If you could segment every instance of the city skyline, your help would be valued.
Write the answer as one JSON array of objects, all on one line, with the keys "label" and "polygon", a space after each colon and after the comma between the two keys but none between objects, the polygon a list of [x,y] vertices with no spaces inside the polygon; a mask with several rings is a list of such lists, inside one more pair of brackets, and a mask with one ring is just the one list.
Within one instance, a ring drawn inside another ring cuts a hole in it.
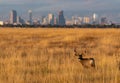
[{"label": "city skyline", "polygon": [[5,21],[4,21],[0,19],[0,26],[23,26],[21,27],[26,26],[52,26],[50,27],[57,26],[89,26],[87,25],[95,27],[96,25],[98,26],[102,26],[102,27],[106,26],[110,26],[108,27],[115,25],[117,28],[120,24],[120,23],[114,22],[112,21],[114,20],[108,20],[110,19],[104,16],[103,17],[99,17],[99,15],[95,13],[91,14],[93,15],[84,16],[80,16],[74,15],[70,18],[72,19],[65,18],[64,15],[64,11],[62,10],[58,11],[60,12],[55,12],[58,14],[56,15],[53,13],[47,13],[47,15],[41,16],[40,15],[37,19],[33,18],[34,16],[32,10],[30,10],[32,9],[28,10],[28,14],[27,15],[28,19],[24,19],[26,18],[20,16],[16,10],[11,10],[9,14],[9,19],[8,19]]},{"label": "city skyline", "polygon": [[1,0],[0,3],[0,16],[5,16],[5,19],[8,15],[8,14],[12,9],[17,10],[17,11],[20,15],[21,16],[25,17],[27,16],[27,12],[30,8],[33,12],[34,16],[38,17],[39,16],[46,15],[51,12],[54,13],[59,11],[60,10],[64,10],[65,12],[65,17],[70,17],[74,15],[82,16],[89,15],[93,15],[91,14],[96,13],[100,16],[104,16],[108,17],[114,21],[116,21],[120,22],[120,10],[119,12],[120,6],[119,8],[120,1],[118,0],[113,1],[111,0],[73,0],[75,1],[71,0],[64,0],[66,1],[62,0],[34,0],[36,1],[30,0],[24,0],[26,1],[20,0],[9,0],[9,2],[6,0]]},{"label": "city skyline", "polygon": [[23,17],[19,16],[16,10],[11,10],[10,12],[9,19],[6,20],[8,21],[2,21],[2,20],[0,21],[1,23],[0,25],[10,25],[8,24],[13,25],[25,25],[23,24],[28,25],[53,25],[51,26],[56,25],[62,26],[67,25],[79,25],[90,24],[97,25],[95,24],[99,25],[97,24],[104,25],[108,25],[113,24],[113,21],[108,19],[107,17],[103,17],[101,18],[95,13],[91,16],[82,16],[84,17],[78,16],[72,16],[71,19],[68,19],[64,18],[64,11],[62,10],[59,11],[57,15],[53,16],[55,15],[52,13],[48,13],[48,14],[47,16],[43,16],[39,17],[36,19],[34,19],[32,14],[32,10],[28,10],[28,17],[27,15],[28,19],[26,21]]}]

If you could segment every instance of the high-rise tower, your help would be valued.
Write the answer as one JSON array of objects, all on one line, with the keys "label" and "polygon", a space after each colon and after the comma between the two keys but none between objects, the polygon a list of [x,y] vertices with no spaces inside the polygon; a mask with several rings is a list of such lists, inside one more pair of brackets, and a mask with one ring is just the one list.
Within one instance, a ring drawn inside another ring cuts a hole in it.
[{"label": "high-rise tower", "polygon": [[10,24],[18,23],[17,22],[17,14],[16,10],[12,10],[10,13]]},{"label": "high-rise tower", "polygon": [[99,23],[98,16],[96,13],[94,13],[92,19],[93,17],[93,24],[98,24]]},{"label": "high-rise tower", "polygon": [[101,24],[103,25],[107,25],[108,23],[108,21],[106,17],[102,17],[101,20]]},{"label": "high-rise tower", "polygon": [[33,24],[32,19],[32,10],[30,10],[28,11],[29,17],[29,22],[31,26]]},{"label": "high-rise tower", "polygon": [[64,16],[63,11],[60,11],[58,15],[58,25],[63,26],[65,25],[65,20]]},{"label": "high-rise tower", "polygon": [[54,15],[50,13],[49,15],[48,13],[48,24],[53,25],[54,25]]}]

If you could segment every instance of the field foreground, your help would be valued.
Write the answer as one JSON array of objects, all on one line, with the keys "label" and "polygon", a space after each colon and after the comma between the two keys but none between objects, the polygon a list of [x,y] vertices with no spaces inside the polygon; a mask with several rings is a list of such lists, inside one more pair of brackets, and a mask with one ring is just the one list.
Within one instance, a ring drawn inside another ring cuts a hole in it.
[{"label": "field foreground", "polygon": [[[54,28],[50,29],[46,28],[47,29],[40,28],[32,29],[34,28],[29,29],[13,28],[15,29],[8,28],[2,29],[4,28],[0,28],[0,83],[120,83],[120,29],[77,29],[79,28],[71,29],[66,29]],[[85,53],[84,57],[92,57],[94,58],[96,63],[96,67],[95,69],[91,68],[84,68],[79,62],[79,61],[75,55],[74,57],[74,48],[77,48],[77,51],[80,53],[86,50],[86,55]]]}]

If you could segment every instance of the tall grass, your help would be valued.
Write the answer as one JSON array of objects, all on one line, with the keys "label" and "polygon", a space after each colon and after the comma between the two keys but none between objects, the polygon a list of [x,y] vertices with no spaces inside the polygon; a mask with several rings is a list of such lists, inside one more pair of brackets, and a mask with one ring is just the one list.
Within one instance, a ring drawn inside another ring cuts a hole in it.
[{"label": "tall grass", "polygon": [[[47,28],[47,29],[38,28],[34,29],[26,28],[27,29],[16,28],[12,29],[8,28],[1,28],[0,31],[0,82],[3,83],[120,83],[120,63],[120,30],[118,29],[77,29],[79,28],[71,29],[66,29],[56,28],[51,29]],[[96,67],[95,69],[87,68],[89,69],[82,67],[82,66],[76,56],[74,56],[74,48],[77,48],[78,52],[83,52],[81,51],[86,50],[87,52],[84,57],[92,57],[95,59]]]}]

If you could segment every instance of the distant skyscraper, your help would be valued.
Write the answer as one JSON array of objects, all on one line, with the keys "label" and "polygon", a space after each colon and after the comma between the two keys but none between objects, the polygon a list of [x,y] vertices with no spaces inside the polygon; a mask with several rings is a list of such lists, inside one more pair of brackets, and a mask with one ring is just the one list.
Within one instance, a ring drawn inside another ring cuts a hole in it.
[{"label": "distant skyscraper", "polygon": [[77,21],[76,16],[72,16],[72,19],[73,25],[76,25],[76,19]]},{"label": "distant skyscraper", "polygon": [[17,22],[17,12],[14,10],[13,9],[10,13],[10,24],[18,23]]},{"label": "distant skyscraper", "polygon": [[32,19],[32,10],[30,10],[28,11],[29,15],[29,22],[31,26],[33,24]]},{"label": "distant skyscraper", "polygon": [[19,16],[17,18],[17,24],[24,24],[25,23],[23,19]]},{"label": "distant skyscraper", "polygon": [[101,20],[101,24],[103,25],[107,25],[108,23],[108,21],[106,17],[102,17]]},{"label": "distant skyscraper", "polygon": [[41,16],[40,20],[41,18],[41,24],[43,24],[45,16]]},{"label": "distant skyscraper", "polygon": [[52,14],[48,14],[48,24],[53,25],[54,25],[54,15]]},{"label": "distant skyscraper", "polygon": [[77,16],[72,16],[72,24],[75,25],[80,25],[82,22],[82,18]]},{"label": "distant skyscraper", "polygon": [[54,25],[58,25],[58,20],[55,16],[54,19]]},{"label": "distant skyscraper", "polygon": [[4,25],[4,22],[2,21],[0,21],[0,25]]},{"label": "distant skyscraper", "polygon": [[58,15],[58,25],[64,26],[65,24],[65,20],[64,16],[63,11],[60,11]]},{"label": "distant skyscraper", "polygon": [[90,22],[90,18],[88,17],[84,17],[83,20],[84,25],[85,24],[89,24]]},{"label": "distant skyscraper", "polygon": [[94,13],[93,16],[93,21],[96,21],[97,17],[97,14]]},{"label": "distant skyscraper", "polygon": [[48,17],[44,17],[43,20],[42,24],[45,25],[49,24],[48,23]]},{"label": "distant skyscraper", "polygon": [[93,24],[98,24],[99,23],[98,16],[95,12],[93,15]]},{"label": "distant skyscraper", "polygon": [[82,24],[83,18],[82,17],[78,17],[78,23],[81,24]]},{"label": "distant skyscraper", "polygon": [[20,19],[21,21],[21,17],[19,15],[17,18],[17,24],[21,24]]}]

